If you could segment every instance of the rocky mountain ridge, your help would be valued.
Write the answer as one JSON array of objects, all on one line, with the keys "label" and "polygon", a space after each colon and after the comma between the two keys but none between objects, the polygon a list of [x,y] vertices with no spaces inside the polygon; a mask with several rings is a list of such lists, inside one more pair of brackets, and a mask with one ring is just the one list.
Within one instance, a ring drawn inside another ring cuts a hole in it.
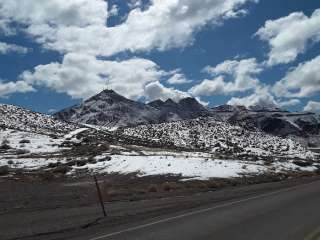
[{"label": "rocky mountain ridge", "polygon": [[100,93],[92,97],[80,104],[66,109],[59,112],[54,115],[57,118],[64,121],[96,125],[113,128],[116,127],[125,127],[185,120],[203,117],[209,117],[214,118],[219,121],[227,121],[232,124],[240,126],[248,130],[255,131],[260,130],[273,135],[285,137],[291,135],[301,137],[318,136],[320,133],[320,117],[314,113],[296,112],[290,112],[274,106],[254,106],[247,108],[243,106],[239,106],[223,105],[211,108],[203,106],[194,98],[186,98],[176,102],[170,99],[164,101],[160,100],[156,100],[147,104],[131,100],[124,97],[111,90],[105,90]]},{"label": "rocky mountain ridge", "polygon": [[80,104],[63,110],[53,115],[58,119],[71,122],[90,124],[108,127],[118,127],[135,126],[143,124],[166,122],[175,121],[194,118],[204,116],[210,116],[210,111],[199,103],[196,99],[190,98],[186,98],[181,100],[177,103],[170,99],[164,102],[164,101],[159,100],[146,104],[128,99],[111,90],[105,90],[86,100]]}]

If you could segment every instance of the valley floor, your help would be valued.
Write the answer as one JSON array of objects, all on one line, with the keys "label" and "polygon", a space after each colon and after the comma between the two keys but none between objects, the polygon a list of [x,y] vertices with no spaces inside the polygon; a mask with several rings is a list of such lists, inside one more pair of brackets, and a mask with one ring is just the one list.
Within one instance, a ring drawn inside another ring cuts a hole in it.
[{"label": "valley floor", "polygon": [[200,207],[204,208],[211,204],[228,202],[276,191],[311,182],[320,180],[320,175],[311,174],[303,175],[283,175],[246,179],[235,179],[231,181],[205,181],[179,182],[174,178],[158,176],[137,178],[132,175],[107,175],[98,179],[102,189],[104,201],[108,216],[102,219],[102,213],[98,201],[93,179],[88,177],[79,179],[65,178],[53,181],[37,181],[30,176],[22,176],[9,180],[4,178],[0,179],[0,210],[0,238],[5,240],[14,239],[38,240],[43,239],[72,239],[81,236],[87,240],[90,236],[94,236],[99,232],[113,231],[123,225],[141,222],[170,214]]}]

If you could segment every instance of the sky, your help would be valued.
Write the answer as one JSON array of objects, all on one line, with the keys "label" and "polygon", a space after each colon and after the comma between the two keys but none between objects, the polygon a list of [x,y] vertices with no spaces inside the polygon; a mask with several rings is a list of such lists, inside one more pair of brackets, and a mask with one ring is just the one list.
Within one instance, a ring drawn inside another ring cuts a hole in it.
[{"label": "sky", "polygon": [[202,0],[53,0],[32,0],[28,1],[12,0],[0,0],[0,103],[13,104],[44,113],[51,113],[75,104],[106,89],[112,89],[131,99],[146,102],[158,99],[166,100],[170,98],[176,101],[185,97],[194,97],[207,106],[215,106],[225,104],[250,106],[255,105],[276,106],[293,111],[307,111],[320,112],[320,0]]}]

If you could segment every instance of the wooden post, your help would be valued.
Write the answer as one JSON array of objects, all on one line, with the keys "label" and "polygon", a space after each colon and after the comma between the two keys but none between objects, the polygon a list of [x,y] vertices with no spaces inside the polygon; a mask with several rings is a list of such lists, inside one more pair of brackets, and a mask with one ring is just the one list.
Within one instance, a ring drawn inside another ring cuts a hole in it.
[{"label": "wooden post", "polygon": [[104,217],[106,217],[107,216],[105,208],[103,201],[102,196],[99,185],[98,181],[96,176],[94,176],[94,178],[97,190],[98,196],[102,210]]}]

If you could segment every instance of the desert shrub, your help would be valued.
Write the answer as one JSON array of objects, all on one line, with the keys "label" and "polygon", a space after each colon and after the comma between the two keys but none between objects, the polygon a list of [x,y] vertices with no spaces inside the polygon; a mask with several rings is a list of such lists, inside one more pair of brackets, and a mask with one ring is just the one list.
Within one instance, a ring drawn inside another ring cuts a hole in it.
[{"label": "desert shrub", "polygon": [[87,160],[90,164],[94,164],[97,163],[96,159],[93,157],[89,157],[91,158],[87,158],[89,159]]},{"label": "desert shrub", "polygon": [[43,171],[45,172],[41,172],[39,175],[39,176],[41,179],[41,180],[45,181],[49,181],[53,179],[54,177],[54,175],[52,171]]},{"label": "desert shrub", "polygon": [[102,151],[108,151],[110,148],[110,144],[106,142],[102,143],[99,147],[99,150]]},{"label": "desert shrub", "polygon": [[56,167],[53,171],[53,173],[57,173],[66,174],[69,170],[70,172],[70,167],[65,165],[63,165]]},{"label": "desert shrub", "polygon": [[304,161],[294,160],[296,161],[293,161],[294,164],[300,167],[306,167],[311,166],[314,164],[312,162]]},{"label": "desert shrub", "polygon": [[8,139],[4,139],[1,144],[0,146],[0,150],[7,150],[11,149],[11,146],[9,145],[10,141]]},{"label": "desert shrub", "polygon": [[102,191],[103,198],[106,199],[114,198],[118,196],[119,194],[119,192],[112,188],[104,188]]},{"label": "desert shrub", "polygon": [[17,155],[21,155],[30,153],[30,151],[25,149],[18,149],[16,152]]},{"label": "desert shrub", "polygon": [[218,181],[210,180],[212,181],[208,181],[207,184],[208,188],[220,188],[221,187],[221,183]]},{"label": "desert shrub", "polygon": [[56,163],[49,163],[47,167],[50,168],[54,168],[58,166],[58,164]]},{"label": "desert shrub", "polygon": [[26,139],[22,139],[19,143],[21,144],[25,144],[30,143],[30,140]]},{"label": "desert shrub", "polygon": [[76,166],[81,167],[81,166],[85,166],[88,162],[87,160],[80,160],[76,161]]},{"label": "desert shrub", "polygon": [[112,160],[111,156],[105,156],[105,157],[98,160],[98,162],[112,161],[110,160]]},{"label": "desert shrub", "polygon": [[1,166],[0,169],[0,176],[6,175],[9,174],[9,167],[7,166]]},{"label": "desert shrub", "polygon": [[162,184],[161,187],[163,191],[169,191],[178,189],[179,187],[176,183],[172,182],[166,182]]},{"label": "desert shrub", "polygon": [[76,165],[76,161],[70,160],[65,164],[68,166],[75,166]]},{"label": "desert shrub", "polygon": [[11,146],[7,144],[1,144],[0,146],[0,150],[7,150],[11,149]]},{"label": "desert shrub", "polygon": [[1,144],[2,145],[6,145],[10,144],[10,141],[8,139],[4,139]]},{"label": "desert shrub", "polygon": [[152,184],[148,186],[147,191],[148,192],[152,193],[153,192],[158,192],[158,190],[159,190],[157,185],[153,184]]}]

